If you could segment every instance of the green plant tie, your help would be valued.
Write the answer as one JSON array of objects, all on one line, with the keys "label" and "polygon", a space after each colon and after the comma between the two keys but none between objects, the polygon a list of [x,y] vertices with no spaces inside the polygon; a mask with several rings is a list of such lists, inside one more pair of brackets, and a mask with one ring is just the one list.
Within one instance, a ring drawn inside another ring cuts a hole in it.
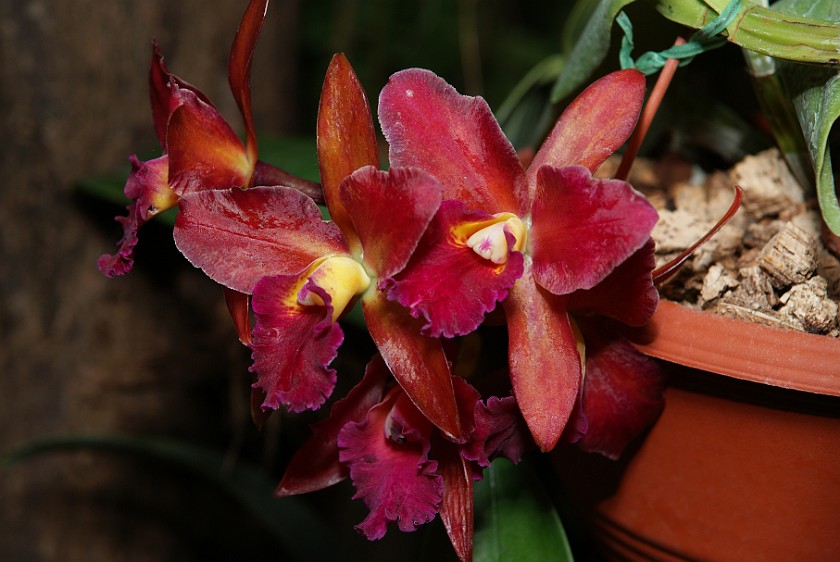
[{"label": "green plant tie", "polygon": [[624,32],[619,56],[622,69],[635,68],[647,76],[660,70],[666,63],[668,59],[675,59],[680,60],[680,66],[684,66],[692,61],[695,56],[722,46],[726,43],[726,38],[720,35],[739,13],[742,5],[742,0],[731,0],[718,17],[695,32],[686,43],[658,52],[647,51],[634,61],[631,55],[634,46],[632,22],[622,10],[615,19]]}]

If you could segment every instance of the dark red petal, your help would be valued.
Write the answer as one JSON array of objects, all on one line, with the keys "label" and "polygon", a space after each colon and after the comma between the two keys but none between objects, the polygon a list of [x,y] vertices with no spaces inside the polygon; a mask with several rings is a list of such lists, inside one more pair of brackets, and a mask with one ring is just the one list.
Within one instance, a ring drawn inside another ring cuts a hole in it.
[{"label": "dark red petal", "polygon": [[320,172],[324,195],[332,219],[339,227],[347,239],[353,255],[360,255],[361,250],[350,219],[339,196],[339,187],[344,179],[357,169],[370,165],[378,168],[380,163],[375,130],[366,95],[353,69],[343,54],[337,54],[333,58],[327,71],[321,94],[318,117],[317,134],[317,147]]},{"label": "dark red petal", "polygon": [[133,250],[138,240],[137,236],[139,228],[154,216],[172,207],[177,203],[178,197],[169,187],[168,178],[168,160],[166,156],[145,162],[141,162],[134,155],[130,159],[132,168],[124,188],[125,195],[131,201],[127,208],[128,214],[124,217],[116,217],[117,221],[122,224],[124,231],[123,236],[117,244],[120,248],[114,255],[104,254],[98,259],[97,264],[101,272],[108,277],[112,277],[125,274],[133,267]]},{"label": "dark red petal", "polygon": [[389,369],[415,405],[428,419],[452,439],[461,440],[462,433],[449,365],[440,341],[420,335],[420,321],[413,319],[405,308],[386,299],[383,293],[370,290],[362,299],[364,315],[370,333]]},{"label": "dark red petal", "polygon": [[593,171],[619,148],[623,145],[632,132],[638,119],[645,96],[645,76],[636,70],[628,69],[611,73],[594,82],[581,93],[565,110],[533,159],[528,169],[529,184],[533,187],[540,168],[546,165],[557,167],[581,165]]},{"label": "dark red petal", "polygon": [[514,286],[504,304],[508,324],[509,344],[509,365],[514,394],[524,418],[536,443],[543,452],[549,451],[555,446],[561,435],[577,398],[582,373],[580,356],[575,337],[566,309],[566,299],[547,292],[535,283],[532,272],[526,266],[526,272]]},{"label": "dark red petal", "polygon": [[319,204],[324,204],[324,196],[320,184],[301,178],[274,166],[261,161],[257,161],[252,182],[253,186],[288,186],[296,189]]},{"label": "dark red petal", "polygon": [[[209,100],[200,90],[168,71],[161,52],[157,42],[153,40],[152,47],[152,60],[149,75],[150,99],[155,129],[158,140],[166,153],[166,132],[169,118],[172,112],[179,102],[172,93],[182,89],[190,90],[203,102],[210,104]],[[169,85],[174,84],[174,89]]]},{"label": "dark red petal", "polygon": [[413,531],[421,524],[431,521],[435,517],[442,498],[443,479],[436,473],[438,463],[428,459],[429,441],[416,432],[402,431],[406,438],[399,443],[387,438],[386,423],[392,408],[400,393],[396,387],[383,402],[370,409],[364,421],[347,423],[338,434],[339,460],[349,466],[350,476],[357,491],[353,499],[362,498],[371,512],[357,528],[370,540],[380,539],[385,535],[388,522],[396,521],[401,531]]},{"label": "dark red petal", "polygon": [[381,92],[379,103],[379,117],[384,134],[389,144],[389,160],[392,166],[410,166],[425,169],[445,185],[444,199],[461,200],[468,209],[482,209],[490,213],[511,212],[521,215],[525,213],[524,198],[527,187],[524,171],[512,146],[505,136],[485,101],[481,98],[461,95],[441,78],[427,70],[411,69],[394,74]]},{"label": "dark red petal", "polygon": [[649,241],[651,231],[658,218],[657,212],[643,196],[626,183],[618,180],[594,179],[586,168],[579,166],[556,168],[546,166],[540,170],[530,232],[530,246],[534,261],[534,273],[539,284],[555,294],[567,294],[580,289],[590,289],[603,280],[620,264]]},{"label": "dark red petal", "polygon": [[588,426],[577,444],[583,450],[600,453],[612,459],[617,459],[628,444],[657,419],[664,406],[665,373],[655,361],[641,354],[625,340],[606,329],[603,323],[581,324],[586,344],[586,373],[583,385],[582,414],[586,419]]},{"label": "dark red petal", "polygon": [[268,0],[251,0],[242,18],[231,49],[228,70],[229,83],[235,100],[243,117],[245,126],[247,159],[253,167],[257,159],[257,143],[253,120],[250,90],[250,77],[253,55],[265,17],[268,6]]},{"label": "dark red petal", "polygon": [[392,168],[386,172],[367,166],[353,173],[341,184],[339,192],[342,204],[349,216],[363,248],[363,262],[382,279],[398,273],[406,264],[441,203],[442,187],[436,179],[419,170]]},{"label": "dark red petal", "polygon": [[178,195],[207,190],[249,186],[254,164],[249,162],[243,144],[218,111],[211,105],[203,101],[190,90],[181,89],[178,93],[179,102],[169,118],[166,145],[170,160],[169,177],[172,188]]},{"label": "dark red petal", "polygon": [[630,326],[643,326],[653,314],[659,301],[659,294],[653,283],[652,274],[655,264],[653,239],[649,241],[620,265],[602,281],[591,289],[574,291],[569,297],[569,309],[573,311],[581,311],[610,317]]},{"label": "dark red petal", "polygon": [[440,507],[440,515],[449,538],[458,557],[463,561],[472,561],[474,526],[473,475],[472,467],[469,462],[459,454],[458,445],[439,439],[434,441],[434,454],[439,463],[439,470],[443,483],[443,495]]},{"label": "dark red petal", "polygon": [[514,463],[518,463],[526,451],[534,447],[534,443],[515,400],[512,396],[502,398],[490,397],[485,404],[478,401],[475,406],[475,432],[470,440],[461,451],[464,458],[476,462],[482,467],[488,467],[493,459],[501,456],[509,459]]},{"label": "dark red petal", "polygon": [[498,265],[480,256],[467,245],[467,237],[459,236],[454,229],[460,225],[492,219],[492,215],[481,211],[467,211],[459,201],[444,201],[419,244],[407,267],[384,285],[388,298],[408,307],[412,316],[426,320],[421,332],[428,336],[449,338],[473,332],[484,320],[485,314],[493,310],[506,296],[510,288],[523,272],[523,254],[512,250],[516,240],[508,233],[509,256],[507,263]]},{"label": "dark red petal", "polygon": [[227,287],[250,295],[259,279],[268,275],[298,273],[318,257],[348,252],[337,226],[324,222],[314,202],[296,190],[286,187],[260,187],[243,190],[238,188],[189,194],[180,199],[174,234],[176,245],[192,264],[202,269],[210,278]]},{"label": "dark red petal", "polygon": [[348,474],[347,470],[339,461],[338,435],[341,429],[350,422],[362,422],[371,408],[383,400],[386,379],[390,374],[380,356],[376,355],[368,365],[364,377],[344,398],[335,402],[330,411],[329,417],[312,425],[312,435],[295,454],[287,468],[275,492],[275,497],[283,497],[315,491],[328,487],[346,478]]},{"label": "dark red petal", "polygon": [[[307,282],[305,273],[301,275],[282,275],[263,278],[255,287],[252,302],[255,319],[251,349],[253,364],[250,370],[256,373],[255,386],[265,391],[266,397],[262,409],[276,409],[283,403],[292,413],[320,407],[333,390],[336,379],[336,371],[328,367],[344,337],[338,324],[331,323],[332,309],[329,294]],[[316,292],[327,306],[303,306],[298,303],[298,292],[303,288]]]},{"label": "dark red petal", "polygon": [[227,307],[232,319],[238,335],[240,342],[249,347],[251,340],[250,313],[249,295],[224,287],[224,294]]}]

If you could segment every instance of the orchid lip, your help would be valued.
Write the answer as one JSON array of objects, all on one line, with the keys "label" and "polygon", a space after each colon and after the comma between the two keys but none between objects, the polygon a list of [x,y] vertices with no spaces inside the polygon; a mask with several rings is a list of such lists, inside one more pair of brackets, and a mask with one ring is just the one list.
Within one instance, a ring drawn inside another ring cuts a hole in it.
[{"label": "orchid lip", "polygon": [[[465,232],[469,236],[466,241],[466,245],[483,258],[488,260],[498,265],[506,264],[510,250],[521,251],[525,244],[528,229],[519,217],[511,213],[499,213],[490,221],[486,221],[479,223],[473,223],[473,227],[479,227],[471,233]],[[515,241],[513,248],[509,248],[507,234],[512,235]]]},{"label": "orchid lip", "polygon": [[371,280],[360,263],[347,256],[331,256],[314,262],[311,266],[305,282],[297,292],[297,303],[303,306],[326,306],[322,293],[329,295],[332,308],[332,321],[335,322],[354,298],[364,292],[371,284]]}]

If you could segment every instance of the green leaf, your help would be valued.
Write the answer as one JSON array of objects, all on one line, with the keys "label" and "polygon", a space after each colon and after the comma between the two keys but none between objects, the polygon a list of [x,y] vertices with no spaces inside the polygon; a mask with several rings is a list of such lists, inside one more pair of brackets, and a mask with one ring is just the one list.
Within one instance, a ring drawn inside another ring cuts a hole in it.
[{"label": "green leaf", "polygon": [[217,487],[242,505],[297,559],[311,561],[316,560],[331,561],[339,556],[329,548],[330,541],[324,540],[324,536],[331,536],[326,523],[300,499],[292,497],[279,500],[273,497],[276,483],[255,467],[239,463],[228,470],[223,452],[202,447],[191,443],[150,436],[135,436],[120,434],[60,436],[34,441],[2,457],[0,467],[8,468],[22,461],[41,454],[63,450],[94,450],[139,456],[187,471]]},{"label": "green leaf", "polygon": [[[837,196],[828,141],[829,134],[834,124],[840,116],[840,70],[834,67],[799,64],[787,61],[779,61],[779,73],[793,103],[803,134],[814,172],[818,200],[823,217],[832,232],[840,235],[840,203]],[[840,21],[840,4],[834,0],[782,0],[772,7],[788,14],[806,14],[810,17],[828,21]]]},{"label": "green leaf", "polygon": [[[621,9],[636,0],[600,0],[596,3],[591,0],[579,0],[579,4],[582,2],[593,6],[591,14],[579,35],[574,42],[574,47],[568,55],[566,63],[551,92],[551,103],[557,103],[570,94],[587,81],[593,72],[603,60],[609,49],[613,21]],[[579,16],[573,20],[576,26]],[[577,5],[574,11],[580,13]]]},{"label": "green leaf", "polygon": [[[745,0],[738,10],[738,14],[726,29],[729,41],[742,47],[777,58],[806,62],[840,65],[840,24],[820,18],[816,11],[800,11],[800,15],[806,13],[808,17],[775,11],[776,5],[770,9]],[[675,22],[697,29],[714,19],[729,5],[732,0],[651,0],[662,15]],[[810,7],[814,2],[799,1],[804,6]],[[828,0],[829,4],[837,4],[836,0]]]},{"label": "green leaf", "polygon": [[474,562],[504,562],[514,560],[518,562],[571,561],[573,557],[561,522],[544,489],[525,463],[515,466],[505,459],[496,459],[485,473],[484,479],[475,485],[476,527],[474,543]]}]

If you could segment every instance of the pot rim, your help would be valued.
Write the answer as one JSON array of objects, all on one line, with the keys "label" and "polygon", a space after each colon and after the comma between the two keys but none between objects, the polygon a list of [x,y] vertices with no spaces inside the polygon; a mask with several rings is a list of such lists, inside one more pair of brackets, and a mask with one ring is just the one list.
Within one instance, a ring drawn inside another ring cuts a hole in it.
[{"label": "pot rim", "polygon": [[738,379],[817,394],[840,396],[840,338],[779,329],[689,308],[671,301],[663,300],[647,325],[626,331],[624,335],[642,353],[660,359]]}]

